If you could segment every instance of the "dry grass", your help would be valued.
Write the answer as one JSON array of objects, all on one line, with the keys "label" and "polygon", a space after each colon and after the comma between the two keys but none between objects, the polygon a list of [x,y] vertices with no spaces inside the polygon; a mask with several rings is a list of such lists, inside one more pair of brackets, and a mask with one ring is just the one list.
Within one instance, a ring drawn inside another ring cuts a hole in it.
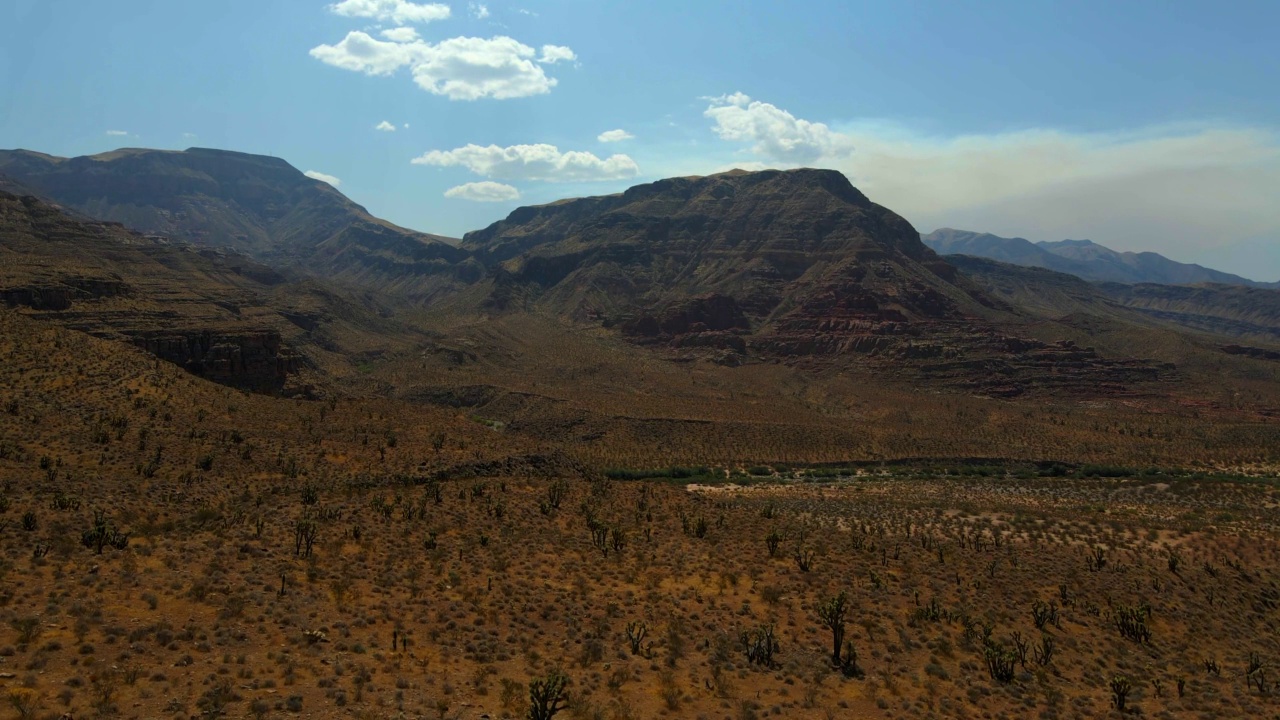
[{"label": "dry grass", "polygon": [[[15,716],[228,717],[523,717],[529,680],[560,671],[570,679],[568,718],[1097,717],[1110,713],[1112,680],[1123,675],[1132,687],[1127,704],[1153,716],[1245,717],[1275,713],[1272,670],[1263,670],[1265,693],[1245,683],[1250,652],[1267,664],[1280,656],[1273,629],[1280,606],[1276,541],[1277,490],[1272,480],[1164,475],[1122,478],[1055,478],[998,469],[948,476],[915,463],[824,483],[813,473],[781,473],[747,487],[721,486],[691,491],[675,483],[602,481],[591,465],[668,463],[687,457],[765,457],[776,448],[821,459],[822,423],[792,424],[805,400],[787,399],[775,428],[811,428],[810,434],[746,436],[715,423],[682,446],[671,431],[579,441],[585,466],[563,455],[574,442],[539,438],[541,417],[495,430],[459,412],[384,400],[312,402],[249,395],[201,381],[128,348],[0,313],[0,527],[0,690]],[[1079,408],[1063,436],[1142,448],[1162,431],[1200,437],[1209,453],[1254,444],[1241,428],[1266,424],[1222,425],[1221,437],[1174,419],[1147,418],[1157,435],[1117,433],[1119,412],[1140,423],[1139,409]],[[954,421],[979,434],[974,448],[1017,437],[1018,404],[947,398]],[[842,591],[848,596],[847,636],[859,658],[851,678],[834,668],[818,606]],[[1007,683],[988,675],[986,630],[995,653],[1015,652],[1015,633],[1029,648]],[[742,635],[771,625],[779,646],[771,665],[749,663]],[[128,534],[127,545],[96,550],[82,543],[99,510],[106,530]],[[1136,612],[1151,634],[1149,643],[1127,639],[1117,623]],[[933,437],[914,417],[876,439]],[[715,427],[731,442],[773,442],[760,448],[716,445]],[[1035,660],[1043,636],[1055,643],[1047,663]],[[316,532],[310,554],[297,542],[311,527]],[[1033,610],[1058,612],[1038,629]],[[871,399],[849,405],[875,413]],[[758,429],[759,417],[734,421]]]}]

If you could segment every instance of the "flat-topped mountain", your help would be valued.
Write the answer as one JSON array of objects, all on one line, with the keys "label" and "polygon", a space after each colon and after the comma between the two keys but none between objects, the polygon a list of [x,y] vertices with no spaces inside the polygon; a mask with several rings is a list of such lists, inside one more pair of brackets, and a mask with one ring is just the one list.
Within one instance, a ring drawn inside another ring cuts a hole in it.
[{"label": "flat-topped mountain", "polygon": [[684,355],[701,353],[731,364],[762,358],[825,367],[853,363],[988,391],[1013,392],[1041,381],[1057,385],[1120,383],[1159,375],[1157,369],[1138,363],[1111,363],[1080,347],[1048,344],[1015,336],[1019,316],[1011,306],[992,297],[925,246],[909,222],[869,200],[836,171],[801,169],[788,171],[732,172],[705,177],[668,179],[632,188],[623,193],[516,209],[506,220],[465,236],[462,246],[494,270],[487,305],[492,311],[535,311],[613,326],[637,343],[670,349]]},{"label": "flat-topped mountain", "polygon": [[0,172],[32,192],[75,211],[100,220],[115,221],[143,233],[215,247],[230,247],[277,266],[359,283],[376,284],[411,295],[428,295],[451,283],[465,255],[444,238],[404,229],[375,217],[328,184],[308,177],[281,159],[220,150],[193,148],[183,151],[127,149],[91,156],[64,158],[24,150],[0,151]]},{"label": "flat-topped mountain", "polygon": [[1089,240],[1073,240],[1032,242],[1023,238],[1005,238],[991,234],[943,228],[922,237],[925,244],[943,256],[961,254],[987,258],[1017,265],[1045,268],[1075,275],[1089,281],[1127,283],[1150,283],[1175,285],[1213,283],[1260,287],[1278,287],[1280,283],[1259,282],[1194,264],[1180,263],[1153,252],[1118,252]]}]

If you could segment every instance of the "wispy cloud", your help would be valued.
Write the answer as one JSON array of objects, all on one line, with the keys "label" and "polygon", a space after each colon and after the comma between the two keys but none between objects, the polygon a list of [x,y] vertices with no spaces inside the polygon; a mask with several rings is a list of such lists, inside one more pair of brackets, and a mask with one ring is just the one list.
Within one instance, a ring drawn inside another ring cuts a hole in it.
[{"label": "wispy cloud", "polygon": [[470,145],[447,151],[433,150],[413,159],[412,164],[446,167],[461,166],[476,174],[499,179],[559,182],[598,181],[632,178],[639,174],[638,165],[628,155],[616,154],[603,159],[589,152],[579,151],[561,151],[555,146],[547,144],[517,145],[506,147]]},{"label": "wispy cloud", "polygon": [[479,181],[465,184],[451,188],[445,191],[444,196],[448,198],[469,200],[479,202],[509,202],[519,199],[520,195],[518,189],[510,185],[489,181]]},{"label": "wispy cloud", "polygon": [[384,132],[396,132],[396,126],[388,121],[384,120],[377,124],[373,129]]},{"label": "wispy cloud", "polygon": [[422,4],[410,2],[406,0],[343,0],[328,7],[331,12],[343,16],[374,19],[380,21],[391,21],[397,24],[424,23],[450,18],[451,10],[448,5],[437,3]]},{"label": "wispy cloud", "polygon": [[606,143],[619,142],[634,139],[634,135],[622,129],[616,129],[600,133],[597,137],[598,142]]},{"label": "wispy cloud", "polygon": [[108,130],[104,133],[108,136],[115,137],[123,137],[129,135],[129,131],[117,130]]},{"label": "wispy cloud", "polygon": [[[924,231],[945,225],[1039,239],[1090,238],[1124,250],[1153,250],[1183,257],[1202,256],[1206,248],[1231,245],[1262,236],[1280,237],[1280,203],[1275,203],[1274,190],[1280,186],[1280,135],[1269,129],[1212,124],[1154,127],[1113,133],[1081,133],[1052,129],[946,136],[923,134],[897,123],[867,121],[822,123],[801,119],[771,104],[754,101],[740,93],[711,99],[706,113],[717,136],[747,151],[740,164],[761,163],[776,167],[810,165],[841,170],[874,201],[897,211]],[[708,158],[709,169],[725,163]]]},{"label": "wispy cloud", "polygon": [[326,183],[336,188],[339,187],[341,183],[340,179],[332,175],[313,170],[308,170],[303,173],[306,177]]}]

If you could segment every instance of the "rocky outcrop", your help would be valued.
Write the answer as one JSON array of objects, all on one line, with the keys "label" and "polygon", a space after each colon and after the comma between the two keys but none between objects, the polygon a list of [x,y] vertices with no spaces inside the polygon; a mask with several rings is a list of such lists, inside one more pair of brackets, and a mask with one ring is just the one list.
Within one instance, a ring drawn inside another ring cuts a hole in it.
[{"label": "rocky outcrop", "polygon": [[155,330],[138,332],[130,338],[135,345],[162,359],[180,366],[192,373],[216,382],[259,392],[277,392],[284,388],[290,377],[303,367],[303,358],[283,344],[279,333],[270,331],[242,334],[231,334],[212,331],[195,331]]},{"label": "rocky outcrop", "polygon": [[279,328],[286,320],[264,307],[264,295],[284,280],[277,273],[233,252],[188,247],[134,234],[115,224],[78,221],[32,197],[19,197],[0,192],[0,245],[5,261],[0,267],[0,298],[5,306],[43,320],[98,336],[128,342],[162,359],[214,381],[257,392],[282,392],[308,361],[284,341]]}]

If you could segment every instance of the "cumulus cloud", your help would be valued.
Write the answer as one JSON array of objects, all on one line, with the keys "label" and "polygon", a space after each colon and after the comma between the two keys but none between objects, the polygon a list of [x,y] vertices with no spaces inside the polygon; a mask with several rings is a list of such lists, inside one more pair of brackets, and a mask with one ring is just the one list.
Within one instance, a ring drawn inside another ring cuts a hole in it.
[{"label": "cumulus cloud", "polygon": [[510,185],[489,181],[467,183],[445,190],[444,196],[448,198],[461,199],[480,202],[507,202],[519,199],[520,195],[518,189]]},{"label": "cumulus cloud", "polygon": [[1076,133],[1052,129],[951,136],[926,135],[897,124],[865,121],[830,126],[797,118],[785,110],[737,94],[713,99],[706,113],[718,137],[748,146],[754,156],[736,164],[764,162],[776,167],[810,165],[840,170],[873,200],[898,212],[922,230],[951,226],[1042,240],[1086,237],[1119,250],[1150,250],[1236,272],[1276,280],[1280,265],[1260,270],[1232,262],[1234,248],[1243,248],[1264,238],[1280,238],[1280,203],[1274,203],[1274,188],[1280,187],[1280,134],[1270,129],[1214,125],[1170,126],[1109,133]]},{"label": "cumulus cloud", "polygon": [[490,12],[488,8],[485,4],[475,3],[469,3],[469,9],[472,16],[477,19],[484,19],[490,17]]},{"label": "cumulus cloud", "polygon": [[108,136],[117,137],[121,137],[126,136],[129,134],[127,131],[117,130],[107,130],[105,134]]},{"label": "cumulus cloud", "polygon": [[411,27],[398,27],[381,30],[380,35],[388,40],[398,43],[404,43],[411,42],[418,39],[418,33],[416,29]]},{"label": "cumulus cloud", "polygon": [[500,179],[563,182],[615,180],[634,177],[640,172],[637,164],[627,155],[618,154],[602,159],[592,153],[580,151],[560,152],[556,146],[545,144],[519,145],[506,147],[469,145],[447,151],[433,150],[413,159],[412,164],[446,167],[461,166],[479,175]]},{"label": "cumulus cloud", "polygon": [[336,45],[320,45],[309,51],[312,56],[329,65],[374,76],[389,75],[404,67],[409,67],[415,82],[423,90],[455,100],[498,99],[516,98],[548,93],[558,82],[547,75],[542,64],[575,57],[569,48],[557,48],[548,56],[548,46],[543,47],[543,58],[537,58],[533,48],[506,36],[496,36],[492,38],[457,37],[433,44],[419,39],[401,42],[379,40],[362,31],[352,31]]},{"label": "cumulus cloud", "polygon": [[341,182],[340,179],[334,176],[313,170],[303,172],[306,177],[326,183],[336,188],[340,186]]},{"label": "cumulus cloud", "polygon": [[534,49],[509,37],[498,36],[490,39],[460,37],[446,40],[436,45],[424,47],[420,61],[413,65],[414,80],[422,89],[457,100],[473,100],[486,97],[497,99],[515,98],[548,93],[558,82],[547,76],[542,67],[533,61]]},{"label": "cumulus cloud", "polygon": [[376,125],[374,128],[376,130],[386,132],[396,132],[396,126],[389,122],[384,120]]},{"label": "cumulus cloud", "polygon": [[634,139],[634,135],[622,129],[616,129],[603,132],[596,137],[598,141],[604,143],[618,142],[627,140]]},{"label": "cumulus cloud", "polygon": [[851,152],[852,148],[847,137],[832,131],[827,125],[796,118],[790,113],[771,104],[753,100],[745,94],[739,92],[729,95],[713,98],[704,115],[714,121],[713,130],[724,140],[753,143],[753,150],[757,153],[778,161],[803,163],[834,154]]},{"label": "cumulus cloud", "polygon": [[562,61],[573,62],[577,60],[577,56],[569,47],[552,45],[543,45],[538,62],[548,64],[553,64]]},{"label": "cumulus cloud", "polygon": [[310,51],[311,56],[327,64],[347,70],[363,73],[369,75],[388,75],[413,62],[424,43],[419,41],[404,43],[377,40],[363,31],[352,31],[336,45],[319,45]]},{"label": "cumulus cloud", "polygon": [[351,17],[369,18],[384,22],[390,21],[400,25],[412,23],[423,23],[450,18],[451,11],[448,5],[438,3],[422,4],[414,3],[407,0],[343,0],[328,7],[335,14]]}]

